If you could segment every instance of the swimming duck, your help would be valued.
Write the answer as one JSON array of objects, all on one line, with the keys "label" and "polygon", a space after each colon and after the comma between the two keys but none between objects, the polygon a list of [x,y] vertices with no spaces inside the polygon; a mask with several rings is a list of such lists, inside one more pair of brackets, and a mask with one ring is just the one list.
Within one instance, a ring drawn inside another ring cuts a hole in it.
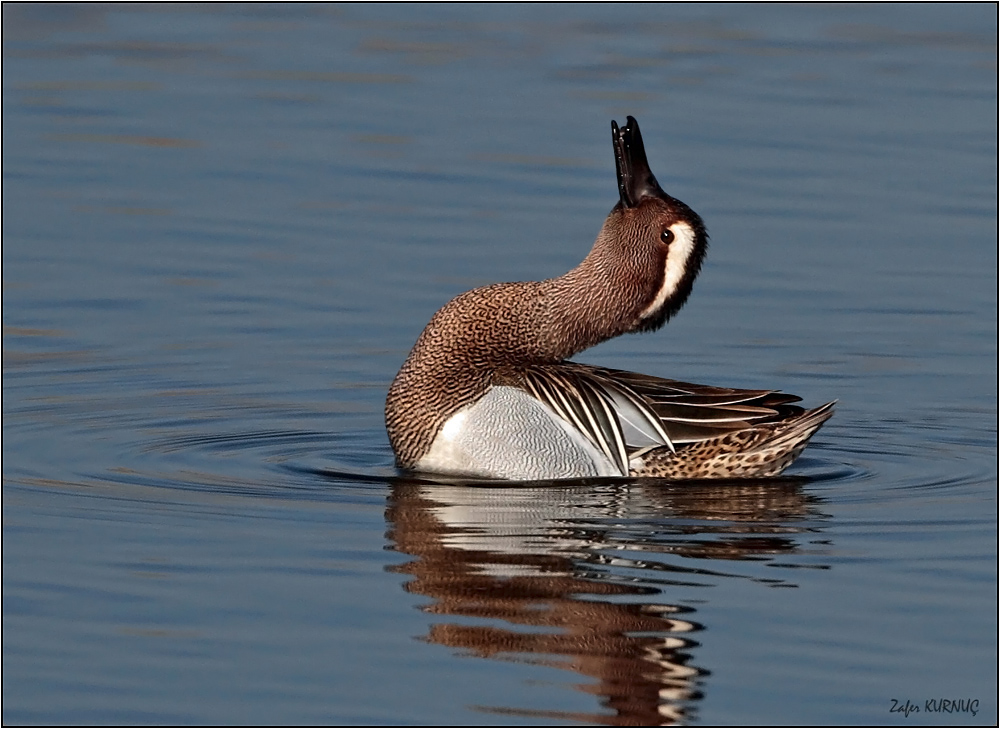
[{"label": "swimming duck", "polygon": [[672,479],[761,478],[777,475],[790,465],[833,412],[833,402],[808,410],[793,404],[802,398],[772,390],[746,390],[694,384],[568,361],[574,354],[620,334],[657,330],[686,303],[706,252],[708,237],[702,218],[684,203],[664,193],[650,169],[637,121],[629,115],[623,128],[611,121],[620,200],[611,210],[589,254],[576,268],[561,276],[538,282],[497,283],[458,295],[438,311],[424,329],[389,389],[385,411],[388,435],[400,468],[489,479],[540,480],[592,477],[659,477]]}]

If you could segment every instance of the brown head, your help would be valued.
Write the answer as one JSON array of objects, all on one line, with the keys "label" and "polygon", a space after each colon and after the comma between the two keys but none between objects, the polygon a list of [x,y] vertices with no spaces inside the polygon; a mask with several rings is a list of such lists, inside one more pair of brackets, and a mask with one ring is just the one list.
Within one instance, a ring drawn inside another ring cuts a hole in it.
[{"label": "brown head", "polygon": [[707,249],[708,235],[700,216],[684,203],[666,194],[659,185],[649,166],[638,124],[632,116],[628,116],[626,125],[621,128],[612,120],[612,135],[620,199],[607,218],[588,259],[595,258],[606,267],[613,267],[618,290],[631,301],[630,311],[622,318],[623,331],[649,331],[658,329],[683,306],[691,292],[694,280],[698,275]]}]

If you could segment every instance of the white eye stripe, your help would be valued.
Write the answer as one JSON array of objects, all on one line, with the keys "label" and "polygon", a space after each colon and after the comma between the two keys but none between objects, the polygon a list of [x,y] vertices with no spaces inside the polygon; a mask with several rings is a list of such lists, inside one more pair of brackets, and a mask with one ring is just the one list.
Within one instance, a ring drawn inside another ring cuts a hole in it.
[{"label": "white eye stripe", "polygon": [[674,233],[674,240],[670,243],[665,263],[665,272],[662,284],[653,302],[640,313],[640,318],[644,319],[654,315],[662,308],[664,304],[675,292],[684,275],[689,260],[695,248],[696,236],[694,230],[685,222],[676,222],[668,228]]}]

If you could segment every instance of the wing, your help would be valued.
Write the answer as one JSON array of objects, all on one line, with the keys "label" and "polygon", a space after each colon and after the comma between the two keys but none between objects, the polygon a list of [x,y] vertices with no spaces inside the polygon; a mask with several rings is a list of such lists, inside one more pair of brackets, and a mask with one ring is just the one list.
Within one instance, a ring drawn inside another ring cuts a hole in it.
[{"label": "wing", "polygon": [[674,451],[677,446],[712,439],[730,432],[745,430],[762,423],[777,422],[804,412],[803,408],[790,404],[801,400],[796,396],[769,390],[746,390],[708,386],[654,377],[620,370],[564,362],[554,365],[534,366],[523,371],[523,388],[548,405],[561,417],[583,433],[627,475],[629,458],[638,451],[664,446]]},{"label": "wing", "polygon": [[622,475],[628,475],[628,453],[624,430],[614,406],[614,401],[607,393],[601,382],[593,378],[556,366],[552,367],[533,367],[523,372],[523,386],[527,391],[550,407],[562,418],[581,432],[603,452],[621,471]]}]

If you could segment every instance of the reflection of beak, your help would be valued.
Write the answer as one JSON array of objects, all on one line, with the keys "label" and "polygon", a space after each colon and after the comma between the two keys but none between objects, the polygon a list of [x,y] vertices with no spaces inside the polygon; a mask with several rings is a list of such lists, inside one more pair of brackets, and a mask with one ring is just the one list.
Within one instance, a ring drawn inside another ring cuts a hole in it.
[{"label": "reflection of beak", "polygon": [[634,117],[628,115],[626,125],[620,129],[616,122],[612,121],[612,136],[615,155],[618,184],[622,206],[626,208],[636,207],[643,197],[656,197],[669,199],[657,182],[649,167],[639,127]]}]

